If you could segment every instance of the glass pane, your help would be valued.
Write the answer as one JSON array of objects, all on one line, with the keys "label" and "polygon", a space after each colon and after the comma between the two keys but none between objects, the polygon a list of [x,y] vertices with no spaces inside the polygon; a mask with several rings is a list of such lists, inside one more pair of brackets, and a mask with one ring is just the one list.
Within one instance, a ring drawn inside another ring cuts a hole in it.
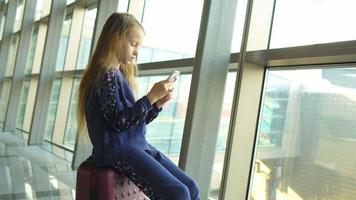
[{"label": "glass pane", "polygon": [[22,22],[24,12],[25,0],[17,0],[17,4],[18,6],[16,10],[16,14],[14,28],[14,32],[18,31],[19,30],[20,30]]},{"label": "glass pane", "polygon": [[66,4],[68,5],[74,3],[76,1],[74,0],[67,0]]},{"label": "glass pane", "polygon": [[197,0],[193,1],[189,0],[149,0],[145,2],[143,18],[142,22],[146,33],[142,48],[138,57],[138,62],[143,63],[155,61],[160,61],[178,59],[190,57],[194,57],[195,53],[200,24],[201,16],[202,12],[203,0]]},{"label": "glass pane", "polygon": [[356,16],[356,1],[348,0],[330,1],[332,0],[276,0],[275,14],[272,31],[271,44],[271,48],[276,48],[324,43],[341,41],[354,40],[356,39],[356,26],[352,25]]},{"label": "glass pane", "polygon": [[35,53],[37,40],[38,34],[38,27],[36,26],[33,30],[32,36],[31,37],[31,41],[30,45],[29,54],[27,58],[27,62],[26,67],[25,74],[31,74],[34,62]]},{"label": "glass pane", "polygon": [[356,68],[332,68],[334,66],[327,66],[331,68],[320,69],[294,70],[269,70],[266,81],[258,131],[257,148],[252,184],[250,190],[250,199],[260,199],[283,200],[287,199],[306,200],[314,199],[343,200],[350,200],[355,198],[356,192],[356,157],[350,153],[356,151],[356,126],[354,122],[356,115]]},{"label": "glass pane", "polygon": [[53,84],[51,95],[50,104],[48,109],[48,113],[46,125],[45,134],[45,139],[51,141],[54,125],[57,108],[58,100],[60,91],[61,83],[61,79],[56,79]]},{"label": "glass pane", "polygon": [[10,93],[11,85],[11,81],[6,80],[6,81],[3,82],[3,87],[1,91],[2,92],[0,98],[0,117],[1,129],[3,128],[3,124],[5,120],[5,116],[6,114],[8,101]]},{"label": "glass pane", "polygon": [[243,29],[245,18],[246,9],[247,5],[247,0],[238,0],[237,2],[237,6],[236,10],[234,27],[233,36],[231,47],[231,51],[232,53],[236,52],[240,52],[240,48],[242,39]]},{"label": "glass pane", "polygon": [[70,29],[71,26],[72,16],[68,16],[63,22],[62,33],[61,32],[59,51],[58,51],[56,67],[56,71],[62,71],[64,67],[66,54],[68,45]]},{"label": "glass pane", "polygon": [[93,8],[95,9],[87,9],[85,13],[84,20],[82,31],[80,44],[78,56],[76,68],[79,69],[84,69],[88,63],[88,62],[93,34],[95,21],[95,20],[97,12],[97,8]]},{"label": "glass pane", "polygon": [[5,21],[6,18],[4,13],[1,17],[0,28],[0,40],[2,40],[3,33],[4,29]]},{"label": "glass pane", "polygon": [[74,146],[76,137],[77,129],[76,113],[77,101],[77,91],[80,83],[80,79],[79,78],[75,78],[73,85],[72,91],[70,104],[68,117],[67,122],[65,135],[64,142],[64,146],[72,150],[74,150]]},{"label": "glass pane", "polygon": [[52,0],[37,0],[36,8],[35,21],[36,21],[43,17],[48,15],[49,14]]},{"label": "glass pane", "polygon": [[9,52],[8,63],[6,70],[6,76],[12,76],[13,74],[15,62],[16,54],[17,54],[18,40],[18,35],[13,35],[11,39],[11,44]]},{"label": "glass pane", "polygon": [[36,98],[36,94],[38,83],[38,78],[31,78],[29,85],[28,93],[26,101],[25,112],[23,122],[23,130],[30,133],[31,123],[33,115],[34,106]]},{"label": "glass pane", "polygon": [[127,12],[128,10],[128,8],[129,0],[118,0],[118,12]]},{"label": "glass pane", "polygon": [[[180,151],[183,131],[185,119],[190,86],[191,80],[191,75],[182,74],[178,78],[175,84],[175,91],[172,99],[168,104],[163,107],[163,109],[157,118],[147,126],[147,139],[151,144],[164,153],[174,162],[178,164],[179,155]],[[140,98],[148,93],[151,88],[155,82],[160,81],[167,78],[168,74],[163,76],[139,77],[138,83],[139,89],[136,96]]]},{"label": "glass pane", "polygon": [[42,62],[41,64],[43,54],[47,31],[47,25],[42,23],[40,23],[38,27],[38,32],[37,32],[35,49],[33,62],[31,74],[40,73],[41,66]]},{"label": "glass pane", "polygon": [[16,127],[22,130],[23,130],[23,125],[25,114],[26,107],[28,94],[29,90],[30,80],[25,80],[27,81],[24,81],[21,94],[20,103],[17,115],[17,118]]}]

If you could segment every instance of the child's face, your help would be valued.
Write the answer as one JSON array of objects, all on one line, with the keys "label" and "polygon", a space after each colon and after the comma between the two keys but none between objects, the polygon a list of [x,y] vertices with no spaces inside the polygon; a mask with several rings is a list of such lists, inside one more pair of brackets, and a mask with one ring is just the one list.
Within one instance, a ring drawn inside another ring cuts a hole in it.
[{"label": "child's face", "polygon": [[144,38],[144,34],[142,30],[138,28],[133,28],[128,34],[127,39],[124,43],[124,48],[122,54],[121,54],[119,59],[120,63],[127,65],[130,64],[134,63],[137,57],[138,53],[138,51],[141,45]]}]

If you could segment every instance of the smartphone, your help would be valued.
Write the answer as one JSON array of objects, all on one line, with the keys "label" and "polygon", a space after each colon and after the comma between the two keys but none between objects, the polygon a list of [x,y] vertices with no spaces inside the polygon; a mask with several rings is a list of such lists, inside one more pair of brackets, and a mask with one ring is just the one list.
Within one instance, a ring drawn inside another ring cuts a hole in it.
[{"label": "smartphone", "polygon": [[171,81],[175,81],[177,76],[181,73],[179,72],[181,71],[175,70],[168,76],[167,80]]}]

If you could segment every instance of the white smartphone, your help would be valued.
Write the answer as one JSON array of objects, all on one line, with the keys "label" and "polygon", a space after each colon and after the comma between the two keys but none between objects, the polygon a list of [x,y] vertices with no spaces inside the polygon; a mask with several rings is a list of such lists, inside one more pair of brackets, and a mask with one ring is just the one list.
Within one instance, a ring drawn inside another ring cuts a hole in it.
[{"label": "white smartphone", "polygon": [[168,76],[167,80],[171,81],[175,81],[177,76],[181,73],[179,72],[181,71],[175,70]]}]

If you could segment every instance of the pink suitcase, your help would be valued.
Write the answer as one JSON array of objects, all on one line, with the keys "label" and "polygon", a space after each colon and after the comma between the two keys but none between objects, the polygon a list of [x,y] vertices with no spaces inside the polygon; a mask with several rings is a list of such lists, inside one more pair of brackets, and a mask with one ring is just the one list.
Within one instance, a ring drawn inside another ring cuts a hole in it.
[{"label": "pink suitcase", "polygon": [[76,187],[76,200],[92,200],[96,199],[105,200],[149,200],[149,199],[138,187],[128,180],[128,178],[124,176],[119,174],[111,167],[100,168],[96,168],[93,161],[89,158],[79,165],[77,172]]}]

